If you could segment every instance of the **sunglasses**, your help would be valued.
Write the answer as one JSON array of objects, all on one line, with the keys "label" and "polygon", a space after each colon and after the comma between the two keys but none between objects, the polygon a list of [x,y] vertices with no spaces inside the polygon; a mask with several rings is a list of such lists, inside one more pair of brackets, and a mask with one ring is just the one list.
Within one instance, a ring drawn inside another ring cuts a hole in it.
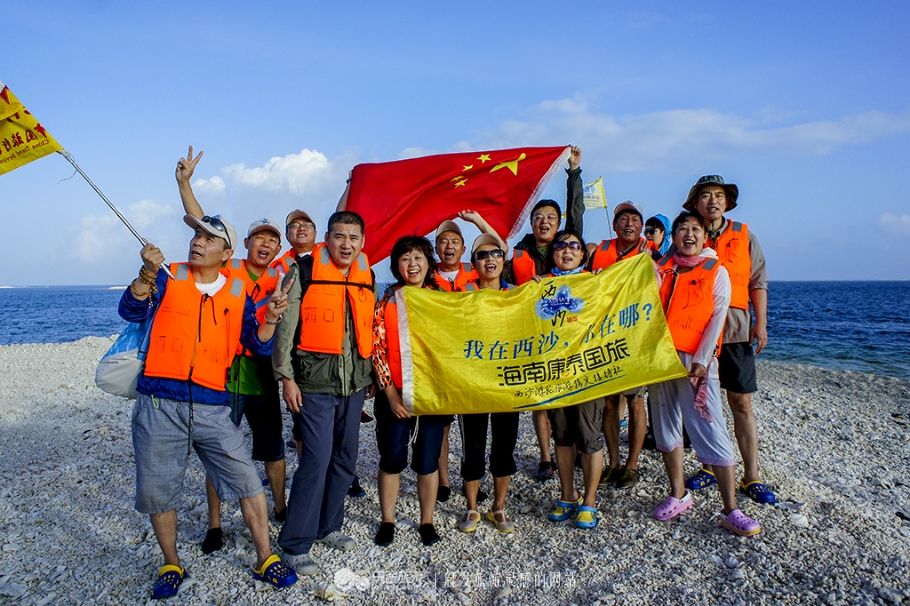
[{"label": "sunglasses", "polygon": [[234,248],[230,238],[229,233],[224,223],[216,216],[214,217],[206,215],[202,217],[200,221],[209,225],[219,232],[222,233],[224,238],[228,244],[228,248]]},{"label": "sunglasses", "polygon": [[647,227],[644,229],[644,233],[647,234],[652,235],[656,232],[656,228],[654,227]]},{"label": "sunglasses", "polygon": [[557,251],[563,250],[567,248],[573,251],[582,251],[582,244],[577,241],[558,241],[553,243],[553,249]]},{"label": "sunglasses", "polygon": [[475,259],[479,262],[488,258],[497,259],[503,259],[505,254],[503,250],[499,249],[489,250],[479,251],[474,254]]}]

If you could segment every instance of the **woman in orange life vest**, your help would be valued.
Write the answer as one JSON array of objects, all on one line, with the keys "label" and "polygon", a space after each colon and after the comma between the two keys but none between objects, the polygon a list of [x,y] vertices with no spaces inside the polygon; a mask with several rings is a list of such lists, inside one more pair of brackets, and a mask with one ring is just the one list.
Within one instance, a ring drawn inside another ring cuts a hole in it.
[{"label": "woman in orange life vest", "polygon": [[[549,521],[560,522],[573,518],[574,525],[579,528],[592,528],[597,527],[596,492],[603,468],[603,399],[547,411],[556,448],[556,455],[560,484],[560,497],[548,516]],[[573,230],[564,230],[555,235],[552,245],[552,265],[551,276],[569,275],[583,272],[588,259],[589,253],[583,238]],[[574,468],[576,457],[580,451],[584,481],[584,496],[579,498],[574,485]]]},{"label": "woman in orange life vest", "polygon": [[[468,511],[458,525],[460,530],[467,533],[475,532],[481,519],[478,507],[480,483],[485,471],[487,428],[489,424],[491,437],[489,468],[494,480],[494,500],[492,508],[485,517],[499,532],[510,533],[514,530],[514,522],[505,514],[505,503],[512,475],[517,471],[514,455],[519,425],[519,413],[513,412],[464,414],[458,416],[464,452],[461,469]],[[482,234],[473,242],[471,260],[479,278],[467,285],[465,290],[472,291],[487,289],[499,291],[514,288],[502,278],[505,255],[503,244],[494,234]]]},{"label": "woman in orange life vest", "polygon": [[436,289],[434,278],[436,265],[433,259],[433,247],[425,237],[405,236],[396,241],[391,253],[391,270],[396,280],[376,305],[374,314],[372,359],[379,389],[374,404],[377,444],[380,456],[378,478],[378,488],[381,511],[381,523],[374,540],[377,545],[386,546],[393,542],[395,529],[395,511],[400,485],[400,474],[407,464],[408,446],[415,432],[411,466],[417,475],[417,489],[420,508],[420,524],[418,530],[423,544],[429,546],[441,541],[432,522],[438,487],[438,466],[444,427],[451,422],[451,415],[423,415],[418,419],[412,416],[402,403],[401,392],[403,386],[395,291],[406,286]]},{"label": "woman in orange life vest", "polygon": [[724,418],[717,367],[717,356],[731,293],[730,278],[712,249],[704,247],[706,236],[703,220],[696,213],[684,211],[673,222],[672,233],[675,252],[666,254],[659,262],[662,279],[661,297],[671,335],[683,365],[690,370],[688,378],[673,379],[652,386],[655,437],[670,481],[671,493],[652,513],[657,520],[668,521],[693,508],[693,496],[684,486],[682,429],[684,425],[701,464],[713,464],[723,504],[719,523],[732,533],[748,537],[761,531],[759,523],[737,509],[734,454]]}]

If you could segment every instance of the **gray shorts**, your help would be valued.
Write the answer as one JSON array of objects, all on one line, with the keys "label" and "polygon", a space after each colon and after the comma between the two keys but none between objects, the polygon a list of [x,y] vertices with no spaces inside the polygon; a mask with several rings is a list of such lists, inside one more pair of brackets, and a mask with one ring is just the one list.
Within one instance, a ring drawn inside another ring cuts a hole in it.
[{"label": "gray shorts", "polygon": [[574,446],[584,454],[592,454],[601,451],[604,445],[603,428],[603,416],[604,402],[602,397],[592,401],[576,405],[547,410],[551,426],[554,443],[558,446],[569,447]]},{"label": "gray shorts", "polygon": [[155,514],[176,509],[179,499],[191,447],[196,451],[214,485],[217,492],[223,500],[251,497],[264,491],[245,442],[242,430],[231,422],[229,406],[196,404],[191,407],[188,402],[158,398],[144,394],[139,394],[132,413],[132,433],[136,466],[136,496],[135,507],[140,513]]}]

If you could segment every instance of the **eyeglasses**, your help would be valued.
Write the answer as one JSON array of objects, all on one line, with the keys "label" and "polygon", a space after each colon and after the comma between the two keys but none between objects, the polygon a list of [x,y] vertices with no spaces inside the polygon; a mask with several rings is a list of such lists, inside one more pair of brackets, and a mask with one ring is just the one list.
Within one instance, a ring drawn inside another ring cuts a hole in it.
[{"label": "eyeglasses", "polygon": [[644,229],[644,233],[648,235],[652,235],[656,232],[656,228],[654,227],[647,227]]},{"label": "eyeglasses", "polygon": [[201,222],[209,225],[224,235],[224,239],[228,242],[228,248],[233,248],[233,244],[231,241],[229,233],[226,226],[219,218],[206,215],[201,218]]},{"label": "eyeglasses", "polygon": [[305,222],[295,222],[297,221],[291,223],[287,226],[289,230],[315,231],[315,225],[311,223]]},{"label": "eyeglasses", "polygon": [[582,250],[582,245],[580,242],[572,240],[574,241],[558,241],[553,243],[553,249],[557,251],[563,250],[567,248],[573,251],[577,252]]},{"label": "eyeglasses", "polygon": [[474,256],[477,261],[481,261],[490,258],[498,260],[504,258],[504,251],[500,249],[494,249],[492,250],[485,250],[476,252]]},{"label": "eyeglasses", "polygon": [[536,215],[532,215],[531,220],[532,223],[537,223],[546,220],[550,222],[558,222],[559,218],[556,214],[552,215],[534,214]]}]

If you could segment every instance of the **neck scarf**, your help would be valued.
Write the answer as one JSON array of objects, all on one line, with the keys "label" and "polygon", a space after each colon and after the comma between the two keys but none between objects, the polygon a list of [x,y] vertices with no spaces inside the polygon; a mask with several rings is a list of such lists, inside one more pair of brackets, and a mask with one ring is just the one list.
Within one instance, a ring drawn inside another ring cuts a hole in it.
[{"label": "neck scarf", "polygon": [[570,275],[580,273],[583,269],[583,265],[576,268],[569,270],[562,270],[557,267],[553,267],[552,271],[551,273],[555,276]]}]

